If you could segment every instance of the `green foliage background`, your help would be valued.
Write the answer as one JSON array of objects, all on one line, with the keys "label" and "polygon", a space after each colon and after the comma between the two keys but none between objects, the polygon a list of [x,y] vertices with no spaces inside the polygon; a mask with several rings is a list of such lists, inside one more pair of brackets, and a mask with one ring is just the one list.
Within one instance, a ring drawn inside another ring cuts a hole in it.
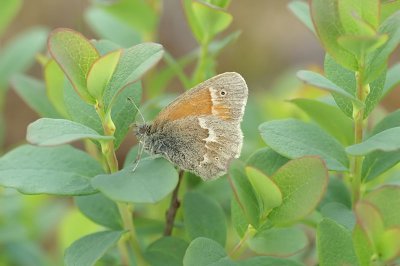
[{"label": "green foliage background", "polygon": [[[148,121],[174,97],[167,92],[167,85],[176,78],[185,90],[217,74],[218,56],[242,35],[231,25],[235,19],[229,11],[230,0],[182,0],[182,9],[198,47],[177,59],[158,40],[160,21],[164,6],[162,1],[121,0],[117,1],[93,0],[85,11],[84,19],[96,36],[92,41],[74,29],[58,28],[53,31],[36,26],[0,48],[0,106],[3,110],[9,84],[40,118],[27,126],[27,143],[3,152],[0,163],[0,264],[9,265],[306,265],[394,265],[400,264],[400,190],[398,178],[400,115],[398,111],[387,114],[377,106],[400,82],[399,64],[388,64],[389,58],[400,42],[400,1],[319,0],[290,2],[287,7],[318,39],[326,52],[322,71],[300,70],[296,77],[305,84],[293,82],[294,73],[281,77],[287,91],[278,85],[261,94],[250,87],[250,96],[242,126],[245,137],[241,158],[231,164],[227,175],[215,181],[204,182],[189,173],[179,172],[166,159],[147,157],[142,159],[135,172],[131,171],[139,147],[133,146],[124,160],[115,154],[130,131],[137,111],[132,101],[141,108]],[[4,32],[23,2],[7,0],[0,4],[0,33]],[[42,67],[43,80],[23,74],[36,60]],[[172,234],[164,228],[172,225]],[[1,129],[7,126],[1,118]]]}]

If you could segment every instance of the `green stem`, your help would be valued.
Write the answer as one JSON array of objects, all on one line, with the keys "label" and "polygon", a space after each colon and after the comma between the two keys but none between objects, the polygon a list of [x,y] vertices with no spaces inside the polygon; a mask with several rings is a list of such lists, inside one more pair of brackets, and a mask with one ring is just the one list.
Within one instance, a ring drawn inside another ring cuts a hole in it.
[{"label": "green stem", "polygon": [[[132,217],[132,211],[130,208],[129,204],[123,203],[118,203],[119,210],[123,223],[123,228],[129,232],[129,239],[136,259],[137,265],[147,265],[146,261],[145,261],[139,244],[137,240],[136,230],[135,230]],[[103,157],[104,155],[104,160],[107,165],[106,169],[108,169],[110,173],[114,173],[118,171],[118,162],[116,156],[114,144],[113,140],[100,141]],[[111,118],[110,111],[105,112],[103,104],[100,102],[96,102],[95,108],[101,120],[105,136],[113,136],[115,132],[115,126]],[[122,239],[120,244],[118,245],[120,253],[122,257],[122,262],[131,265],[130,261],[129,252],[126,251],[126,239]]]},{"label": "green stem", "polygon": [[[353,156],[351,159],[351,181],[352,189],[353,205],[360,199],[361,195],[361,176],[362,168],[363,156]],[[362,143],[364,132],[364,107],[359,108],[355,106],[353,107],[354,133],[354,144]],[[363,83],[361,71],[355,73],[356,79],[356,95],[358,100],[365,102],[366,97],[369,92],[369,85]]]},{"label": "green stem", "polygon": [[229,254],[230,257],[234,259],[238,258],[242,252],[245,245],[246,241],[256,233],[256,230],[250,225],[249,225],[245,233],[241,239],[238,243],[231,251]]},{"label": "green stem", "polygon": [[118,208],[123,222],[124,229],[129,231],[130,237],[129,235],[130,244],[132,247],[135,257],[137,265],[144,265],[142,266],[148,265],[143,256],[140,245],[138,241],[138,239],[134,225],[132,217],[132,212],[134,212],[130,209],[130,205],[126,203],[119,202],[118,204]]},{"label": "green stem", "polygon": [[206,69],[206,65],[208,54],[208,42],[206,42],[201,45],[200,55],[195,71],[193,75],[193,85],[197,84],[206,79],[206,74],[205,76]]}]

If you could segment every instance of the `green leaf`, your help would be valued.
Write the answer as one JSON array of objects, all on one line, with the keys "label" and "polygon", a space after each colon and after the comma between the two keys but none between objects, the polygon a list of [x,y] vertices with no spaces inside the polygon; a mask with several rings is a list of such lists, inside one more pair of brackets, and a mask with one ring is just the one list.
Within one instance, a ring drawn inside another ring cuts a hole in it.
[{"label": "green leaf", "polygon": [[100,56],[103,56],[107,54],[108,53],[121,49],[121,46],[118,44],[109,40],[105,40],[102,39],[98,40],[91,40],[91,41],[97,50],[100,54]]},{"label": "green leaf", "polygon": [[41,116],[46,117],[54,118],[58,118],[60,116],[55,109],[49,101],[46,95],[45,88],[44,84],[40,81],[25,75],[18,74],[12,78],[12,84],[15,90],[22,99],[36,112]]},{"label": "green leaf", "polygon": [[400,10],[400,1],[396,0],[394,1],[390,1],[382,2],[381,5],[381,21],[384,21],[394,13],[399,10]]},{"label": "green leaf", "polygon": [[362,174],[363,180],[370,181],[374,179],[387,171],[396,165],[400,162],[400,151],[386,152],[378,151],[374,151],[365,156],[363,161]]},{"label": "green leaf", "polygon": [[112,5],[108,4],[102,4],[97,6],[114,17],[114,19],[120,21],[128,26],[133,29],[137,31],[142,35],[142,39],[149,39],[149,35],[151,36],[156,30],[159,20],[159,15],[152,6],[150,2],[142,1],[122,0],[115,2],[114,1]]},{"label": "green leaf", "polygon": [[378,242],[384,231],[385,227],[381,216],[378,209],[372,204],[368,202],[360,201],[355,205],[355,210],[357,217],[357,222],[366,233],[368,237],[371,241],[376,251],[378,251]]},{"label": "green leaf", "polygon": [[213,200],[199,193],[189,192],[185,194],[183,202],[183,208],[184,226],[190,240],[193,240],[198,237],[205,237],[214,240],[223,246],[225,246],[227,230],[224,212],[219,204]]},{"label": "green leaf", "polygon": [[183,265],[182,262],[187,248],[189,244],[185,241],[179,238],[175,237],[163,237],[150,244],[146,250],[144,254],[145,258],[150,262],[152,266],[179,266]]},{"label": "green leaf", "polygon": [[398,46],[400,42],[400,11],[398,11],[392,15],[381,24],[378,31],[381,35],[385,34],[389,35],[387,43],[368,55],[366,59],[365,82],[368,83],[375,80],[380,75],[383,73],[387,66],[387,62],[390,55]]},{"label": "green leaf", "polygon": [[302,80],[308,84],[324,89],[332,93],[335,93],[353,102],[359,106],[362,107],[363,105],[355,96],[349,93],[341,87],[338,86],[334,83],[320,74],[310,71],[306,71],[302,70],[297,73],[297,77]]},{"label": "green leaf", "polygon": [[84,15],[84,17],[87,23],[96,34],[96,35],[108,40],[112,40],[117,43],[123,47],[129,47],[135,44],[140,42],[140,37],[138,32],[131,27],[125,23],[121,21],[116,17],[101,8],[92,6],[88,8]]},{"label": "green leaf", "polygon": [[249,222],[248,222],[246,217],[238,202],[235,198],[232,197],[231,202],[231,216],[232,224],[238,234],[242,239],[245,234],[248,228]]},{"label": "green leaf", "polygon": [[129,167],[113,174],[99,175],[92,179],[92,185],[106,196],[115,201],[138,203],[154,203],[159,201],[168,195],[174,189],[177,184],[178,179],[178,175],[174,167],[166,160],[161,158],[153,159],[144,158],[140,161],[135,171],[132,171],[133,167]]},{"label": "green leaf", "polygon": [[22,5],[23,1],[21,0],[3,0],[1,4],[0,15],[0,34],[1,36],[6,29],[9,24],[15,16],[20,9]]},{"label": "green leaf", "polygon": [[104,93],[105,106],[108,108],[114,103],[112,101],[116,96],[122,90],[129,85],[139,80],[141,76],[157,63],[162,57],[163,53],[163,48],[160,44],[152,43],[143,43],[124,50],[119,61],[116,69]]},{"label": "green leaf", "polygon": [[324,217],[329,218],[342,225],[351,231],[354,227],[356,222],[355,221],[355,216],[353,212],[346,206],[340,203],[336,202],[332,202],[324,205],[321,209],[321,213]]},{"label": "green leaf", "polygon": [[229,178],[232,189],[236,200],[240,208],[243,212],[249,224],[253,225],[253,227],[257,228],[259,224],[260,214],[260,210],[256,196],[251,184],[248,180],[244,168],[244,164],[239,161],[235,161],[230,165],[229,172]]},{"label": "green leaf", "polygon": [[39,194],[70,195],[79,195],[90,194],[95,192],[90,183],[90,178],[103,172],[102,168],[98,162],[85,153],[69,146],[49,147],[39,147],[28,145],[23,145],[9,152],[0,159],[0,184],[1,186],[14,188],[25,194]]},{"label": "green leaf", "polygon": [[400,70],[400,63],[393,65],[387,72],[385,84],[383,89],[381,98],[385,97],[389,93],[398,85],[400,84],[400,74],[399,76]]},{"label": "green leaf", "polygon": [[336,7],[339,13],[341,23],[345,29],[346,33],[354,35],[373,35],[379,24],[380,0],[371,0],[367,2],[363,2],[358,0],[338,0],[337,3],[338,6]]},{"label": "green leaf", "polygon": [[373,258],[374,252],[372,245],[365,232],[360,226],[361,225],[357,224],[353,230],[352,236],[354,249],[358,258],[359,264],[363,266],[368,266]]},{"label": "green leaf", "polygon": [[[328,55],[325,57],[324,68],[326,77],[330,80],[335,82],[338,86],[344,89],[353,96],[356,95],[356,85],[355,72],[346,69],[334,61],[333,58]],[[379,102],[381,97],[385,81],[386,76],[386,72],[382,72],[376,80],[369,84],[370,88],[370,92],[367,97],[365,103],[364,118],[366,118]],[[353,103],[348,98],[336,93],[333,93],[333,96],[337,104],[348,117],[352,118],[353,114]]]},{"label": "green leaf", "polygon": [[272,176],[278,169],[289,161],[289,159],[280,155],[280,154],[269,148],[263,148],[258,150],[249,157],[246,163],[247,165],[259,170],[268,176]]},{"label": "green leaf", "polygon": [[308,244],[308,240],[306,234],[302,229],[295,227],[291,227],[289,228],[274,228],[260,232],[253,238],[249,240],[249,247],[258,254],[268,255],[272,256],[281,257],[286,257],[291,256],[297,253],[306,248]]},{"label": "green leaf", "polygon": [[233,262],[229,260],[224,263],[226,264],[220,264],[221,260],[228,258],[223,247],[218,243],[213,240],[203,237],[199,237],[192,241],[186,251],[183,261],[183,265],[197,266],[218,265],[222,266],[223,265],[233,265]]},{"label": "green leaf", "polygon": [[372,130],[369,135],[370,137],[391,128],[400,127],[400,110],[397,110],[387,115],[380,121],[376,124]]},{"label": "green leaf", "polygon": [[116,50],[105,55],[99,58],[94,62],[89,71],[87,75],[87,88],[90,94],[97,100],[101,100],[103,93],[111,78],[120,59],[121,54],[122,50]]},{"label": "green leaf", "polygon": [[115,230],[119,230],[122,229],[122,223],[120,214],[118,208],[117,204],[104,196],[100,193],[96,193],[96,194],[84,196],[75,197],[74,199],[76,204],[81,212],[87,217],[96,223]]},{"label": "green leaf", "polygon": [[114,134],[115,139],[114,144],[117,150],[127,134],[131,130],[131,126],[135,121],[136,115],[138,111],[131,101],[132,99],[138,107],[140,104],[142,93],[142,89],[141,82],[136,82],[136,83],[128,85],[121,93],[117,95],[115,99],[115,103],[112,109],[111,114],[112,119],[116,127],[116,130]]},{"label": "green leaf", "polygon": [[380,240],[378,244],[380,253],[383,260],[388,261],[395,259],[399,259],[398,258],[400,254],[400,228],[389,228],[381,235]]},{"label": "green leaf", "polygon": [[327,191],[324,198],[321,203],[321,206],[325,206],[323,205],[334,202],[342,204],[348,208],[351,208],[351,196],[348,187],[344,184],[343,180],[333,176],[331,176],[328,185]]},{"label": "green leaf", "polygon": [[394,210],[400,209],[400,186],[384,186],[367,194],[364,199],[372,204],[379,209],[378,210],[382,216],[384,223],[386,228],[400,226],[400,213]]},{"label": "green leaf", "polygon": [[324,129],[333,136],[344,145],[349,145],[353,143],[353,121],[346,116],[335,106],[330,105],[323,102],[318,101],[310,99],[295,99],[290,101],[301,109]]},{"label": "green leaf", "polygon": [[205,4],[201,2],[196,2],[192,1],[192,7],[193,13],[197,21],[198,25],[200,25],[201,30],[202,34],[201,39],[198,39],[199,43],[207,44],[219,33],[226,29],[230,24],[232,20],[232,15],[219,8],[216,8],[210,5]]},{"label": "green leaf", "polygon": [[92,129],[83,125],[69,120],[61,119],[41,118],[32,123],[28,125],[27,132],[27,141],[33,144],[41,146],[51,146],[64,144],[78,140],[88,138],[96,140],[110,140],[114,138],[111,136],[104,136],[100,135]]},{"label": "green leaf", "polygon": [[355,254],[351,237],[350,232],[340,225],[334,221],[326,218],[318,225],[317,232],[317,246],[319,261],[320,264],[326,266],[359,265]]},{"label": "green leaf", "polygon": [[6,87],[6,85],[11,76],[17,73],[23,72],[29,68],[34,62],[34,58],[36,54],[44,48],[45,43],[47,35],[47,29],[39,27],[35,27],[28,30],[18,35],[6,44],[1,51],[0,56],[0,87]]},{"label": "green leaf", "polygon": [[294,0],[296,1],[291,1],[288,5],[288,7],[297,18],[310,30],[314,33],[315,33],[315,31],[313,23],[311,17],[309,5],[306,2],[298,0]]},{"label": "green leaf", "polygon": [[344,48],[353,54],[359,61],[363,59],[369,53],[377,49],[386,43],[389,37],[385,34],[385,35],[362,36],[346,35],[342,36],[338,38],[338,43]]},{"label": "green leaf", "polygon": [[90,95],[86,86],[86,80],[90,69],[94,62],[99,58],[99,54],[93,45],[81,34],[73,30],[60,28],[53,31],[50,35],[48,42],[48,48],[51,55],[64,72],[72,84],[77,93],[87,102],[93,104],[94,100],[91,95]]},{"label": "green leaf", "polygon": [[65,106],[67,110],[69,117],[74,121],[89,127],[93,129],[100,134],[103,134],[103,128],[99,117],[95,110],[94,106],[85,102],[82,98],[80,98],[68,80],[65,80],[63,88]]},{"label": "green leaf", "polygon": [[346,148],[346,152],[351,155],[365,155],[374,151],[380,150],[381,151],[395,151],[400,149],[400,141],[399,137],[400,131],[400,127],[394,127],[381,132],[368,138],[361,143],[350,146]]},{"label": "green leaf", "polygon": [[[363,162],[362,175],[364,180],[368,181],[374,179],[394,166],[400,161],[400,151],[386,152],[378,151],[374,151],[366,156]],[[372,136],[385,130],[396,127],[400,127],[400,109],[384,117],[373,129],[370,136]]]},{"label": "green leaf", "polygon": [[49,60],[49,62],[45,65],[44,70],[44,80],[45,78],[47,96],[49,100],[57,111],[65,118],[70,118],[64,101],[64,92],[63,87],[64,89],[65,76],[63,72],[58,65],[54,60]]},{"label": "green leaf", "polygon": [[319,157],[305,157],[293,160],[282,167],[274,174],[273,179],[282,192],[283,201],[281,205],[273,209],[268,217],[274,224],[289,224],[302,218],[309,214],[317,205],[325,192],[328,182],[328,173],[324,163]]},{"label": "green leaf", "polygon": [[76,241],[65,251],[64,262],[66,266],[71,266],[80,265],[84,266],[89,265],[93,265],[112,247],[116,245],[118,241],[124,233],[123,231],[104,231],[88,235]]},{"label": "green leaf", "polygon": [[340,18],[339,9],[337,8],[338,0],[327,1],[325,0],[312,0],[311,3],[311,13],[316,31],[319,38],[327,52],[341,65],[348,69],[357,70],[358,64],[356,59],[353,54],[352,54],[342,47],[338,42],[338,38],[347,33],[341,22]]},{"label": "green leaf", "polygon": [[263,123],[259,127],[260,132],[263,139],[267,145],[280,154],[288,158],[298,158],[307,155],[317,155],[322,157],[326,162],[329,170],[346,171],[348,166],[348,159],[343,147],[332,137],[315,125],[305,123],[301,121],[292,119],[285,120],[277,120]]},{"label": "green leaf", "polygon": [[261,266],[259,265],[266,266],[304,266],[304,264],[288,259],[271,257],[270,257],[259,256],[257,257],[253,257],[246,260],[240,261],[240,266]]},{"label": "green leaf", "polygon": [[247,176],[256,194],[262,217],[266,217],[272,209],[282,204],[282,194],[279,188],[274,181],[264,174],[258,170],[252,167],[247,167],[245,168]]}]

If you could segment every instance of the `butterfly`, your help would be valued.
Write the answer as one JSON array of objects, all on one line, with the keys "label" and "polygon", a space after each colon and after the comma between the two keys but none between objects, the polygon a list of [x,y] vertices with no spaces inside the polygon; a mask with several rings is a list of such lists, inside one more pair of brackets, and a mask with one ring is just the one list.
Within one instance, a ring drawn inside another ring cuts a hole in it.
[{"label": "butterfly", "polygon": [[240,156],[243,140],[243,134],[240,126],[248,96],[248,89],[245,81],[240,74],[233,72],[227,72],[208,79],[180,95],[160,112],[153,122],[136,125],[134,130],[137,137],[143,145],[144,149],[151,154],[162,156],[180,168],[193,173],[205,180],[214,179],[226,173],[230,161]]}]

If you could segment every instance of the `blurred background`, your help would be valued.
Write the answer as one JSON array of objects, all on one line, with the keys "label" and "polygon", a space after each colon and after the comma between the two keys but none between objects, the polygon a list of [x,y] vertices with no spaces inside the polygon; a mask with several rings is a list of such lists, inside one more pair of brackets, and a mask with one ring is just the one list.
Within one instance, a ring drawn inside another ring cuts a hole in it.
[{"label": "blurred background", "polygon": [[[233,0],[227,11],[233,16],[233,23],[218,37],[222,38],[238,30],[242,32],[236,40],[225,47],[218,56],[216,62],[216,73],[235,71],[243,75],[249,86],[249,102],[247,106],[243,128],[246,141],[243,152],[245,156],[263,145],[257,129],[258,124],[269,119],[304,116],[297,108],[285,100],[295,98],[318,97],[326,94],[304,85],[296,77],[296,71],[303,69],[322,71],[324,52],[314,35],[288,9],[289,0],[273,1],[258,0],[246,1]],[[0,145],[0,155],[25,142],[26,126],[40,117],[22,99],[12,85],[12,75],[2,75],[1,71],[7,72],[10,68],[11,62],[21,62],[21,71],[39,80],[43,80],[43,69],[40,62],[43,58],[35,52],[31,54],[32,62],[25,62],[23,56],[26,49],[35,45],[29,41],[21,46],[19,52],[14,54],[8,52],[15,48],[14,41],[35,27],[40,26],[43,42],[51,30],[60,27],[73,29],[80,32],[89,39],[98,39],[104,25],[97,24],[95,17],[100,14],[93,12],[95,4],[109,5],[119,1],[111,0],[36,0],[32,1],[2,0],[0,4],[0,22],[8,26],[0,30],[0,107],[4,116],[4,121],[0,121],[0,138],[4,138],[4,144]],[[62,251],[79,237],[97,230],[99,226],[93,223],[82,215],[73,204],[71,198],[45,196],[22,196],[13,190],[0,188],[0,265],[62,265]],[[187,23],[181,0],[164,0],[159,8],[156,34],[146,38],[161,43],[174,58],[180,58],[196,49],[198,45]],[[400,107],[398,90],[394,90],[384,101],[384,105],[381,110],[391,111]],[[136,141],[132,133],[128,136],[117,153],[121,162]],[[20,2],[15,9],[15,13],[7,23],[3,22],[4,2]],[[176,77],[164,85],[167,92],[182,93],[185,89]],[[227,189],[226,184],[219,185],[214,182],[214,188],[205,188],[226,200]],[[145,79],[143,102],[151,99],[151,81]],[[38,49],[42,55],[46,55],[46,47]],[[189,72],[193,70],[190,66],[185,70]],[[156,0],[150,0],[146,2],[159,2]],[[109,28],[116,25],[108,23]],[[398,50],[393,57],[398,57]],[[125,10],[127,15],[131,10]],[[225,191],[217,190],[222,187]]]},{"label": "blurred background", "polygon": [[[241,34],[237,40],[225,48],[217,59],[217,72],[234,71],[241,73],[249,85],[250,93],[269,90],[282,80],[283,75],[287,75],[287,86],[293,86],[296,81],[294,74],[296,70],[313,66],[321,66],[323,62],[323,51],[312,33],[296,19],[287,7],[288,1],[270,1],[254,0],[250,2],[246,1],[232,1],[228,11],[233,15],[233,22],[227,32],[241,30]],[[85,13],[90,5],[90,1],[78,0],[37,0],[33,1],[24,1],[20,9],[0,39],[0,46],[2,46],[18,34],[34,26],[44,26],[51,30],[58,27],[70,28],[80,32],[89,39],[97,37],[85,19]],[[158,41],[176,58],[184,55],[198,46],[188,26],[180,0],[164,0],[160,23]],[[25,140],[26,126],[38,118],[11,89],[6,95],[5,116],[6,122],[5,147],[6,151]],[[39,79],[43,79],[41,66],[36,63],[28,72]],[[181,83],[175,82],[168,86],[170,91],[183,92]]]}]

